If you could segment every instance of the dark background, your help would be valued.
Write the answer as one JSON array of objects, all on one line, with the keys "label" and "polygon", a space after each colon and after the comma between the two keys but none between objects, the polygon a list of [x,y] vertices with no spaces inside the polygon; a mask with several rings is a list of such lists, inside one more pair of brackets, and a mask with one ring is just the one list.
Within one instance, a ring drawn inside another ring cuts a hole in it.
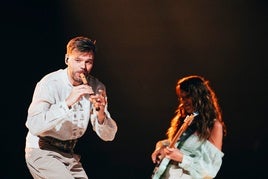
[{"label": "dark background", "polygon": [[76,151],[82,155],[82,161],[90,179],[112,178],[127,179],[149,179],[154,167],[150,157],[156,141],[163,138],[176,109],[177,101],[175,93],[175,86],[178,79],[186,75],[195,74],[201,75],[209,79],[218,96],[228,130],[228,134],[224,140],[223,148],[224,156],[222,166],[216,178],[220,179],[241,178],[265,178],[267,165],[267,96],[267,55],[268,3],[264,0],[219,0],[207,1],[179,0],[118,0],[114,1],[108,0],[37,0],[14,1],[1,1],[1,61],[2,93],[1,151],[2,166],[1,178],[31,178],[25,164],[24,157],[24,147],[27,130],[25,124],[28,107],[30,103],[35,84],[46,74],[60,68],[65,68],[64,59],[66,45],[69,39],[78,35],[84,35],[97,40],[98,52],[92,74],[96,76],[106,84],[108,90],[109,110],[118,125],[118,132],[114,142],[104,142],[97,138],[90,127],[86,134],[78,143]]}]

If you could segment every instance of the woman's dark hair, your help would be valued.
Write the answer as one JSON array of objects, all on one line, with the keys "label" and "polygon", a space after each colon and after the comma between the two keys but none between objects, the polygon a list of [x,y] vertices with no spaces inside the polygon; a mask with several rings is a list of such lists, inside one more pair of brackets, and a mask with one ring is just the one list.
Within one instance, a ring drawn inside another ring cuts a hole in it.
[{"label": "woman's dark hair", "polygon": [[[217,120],[221,122],[223,126],[224,135],[226,135],[226,128],[224,123],[222,119],[222,114],[221,109],[218,103],[218,100],[215,93],[211,87],[208,80],[206,80],[202,77],[197,75],[192,75],[179,79],[176,86],[176,92],[179,98],[181,90],[187,93],[191,99],[195,110],[199,114],[194,121],[195,126],[200,139],[206,139],[210,136],[210,132],[214,124],[215,120]],[[179,102],[178,108],[177,108],[175,117],[171,121],[171,125],[167,132],[168,138],[172,139],[178,129],[177,129],[181,124],[181,120],[184,119],[187,114],[185,112],[183,107],[182,109],[182,104]]]}]

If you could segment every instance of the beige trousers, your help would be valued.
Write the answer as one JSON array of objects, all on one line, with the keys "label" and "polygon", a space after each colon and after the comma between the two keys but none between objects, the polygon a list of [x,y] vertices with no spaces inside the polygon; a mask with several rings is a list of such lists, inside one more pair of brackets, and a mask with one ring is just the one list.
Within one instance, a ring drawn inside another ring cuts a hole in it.
[{"label": "beige trousers", "polygon": [[80,156],[76,154],[72,154],[57,152],[56,151],[42,150],[38,148],[29,148],[25,149],[25,158],[27,166],[30,172],[34,179],[72,179],[76,178],[83,179],[88,179],[87,175],[82,166],[80,162]]}]

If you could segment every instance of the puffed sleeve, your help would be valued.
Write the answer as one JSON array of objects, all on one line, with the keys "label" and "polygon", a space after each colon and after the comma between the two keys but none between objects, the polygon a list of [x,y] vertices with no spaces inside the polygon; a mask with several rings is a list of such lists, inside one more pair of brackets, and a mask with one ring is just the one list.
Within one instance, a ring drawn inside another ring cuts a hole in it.
[{"label": "puffed sleeve", "polygon": [[184,155],[181,163],[179,163],[179,166],[184,169],[187,170],[194,179],[213,178],[216,176],[221,166],[222,162],[222,158],[225,154],[213,145],[213,144],[206,140],[195,151],[191,153],[187,154]]},{"label": "puffed sleeve", "polygon": [[114,140],[116,133],[118,129],[116,122],[112,119],[110,114],[108,110],[107,111],[107,106],[106,104],[105,111],[106,117],[102,125],[98,123],[97,115],[96,110],[91,117],[91,123],[93,127],[93,129],[102,140],[106,141],[110,141]]},{"label": "puffed sleeve", "polygon": [[[92,113],[90,118],[93,129],[100,138],[105,141],[110,141],[114,140],[116,134],[118,129],[116,121],[112,118],[108,110],[108,97],[106,96],[106,100],[107,102],[105,106],[105,110],[104,111],[106,115],[106,117],[103,123],[104,124],[99,124],[96,110],[93,110],[93,113]],[[96,78],[92,76],[89,76],[89,80],[88,78],[89,83],[92,87],[95,93],[97,94],[99,89],[104,90],[105,94],[106,94],[106,88],[104,84]]]}]

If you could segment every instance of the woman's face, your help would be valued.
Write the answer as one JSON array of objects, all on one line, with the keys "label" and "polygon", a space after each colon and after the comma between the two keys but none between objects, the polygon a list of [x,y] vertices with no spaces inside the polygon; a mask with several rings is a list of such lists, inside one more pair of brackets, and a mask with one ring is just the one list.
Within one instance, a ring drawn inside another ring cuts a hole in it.
[{"label": "woman's face", "polygon": [[182,106],[187,114],[192,114],[194,112],[194,108],[191,97],[188,95],[190,94],[184,91],[180,91],[179,95],[179,99],[182,105]]}]

